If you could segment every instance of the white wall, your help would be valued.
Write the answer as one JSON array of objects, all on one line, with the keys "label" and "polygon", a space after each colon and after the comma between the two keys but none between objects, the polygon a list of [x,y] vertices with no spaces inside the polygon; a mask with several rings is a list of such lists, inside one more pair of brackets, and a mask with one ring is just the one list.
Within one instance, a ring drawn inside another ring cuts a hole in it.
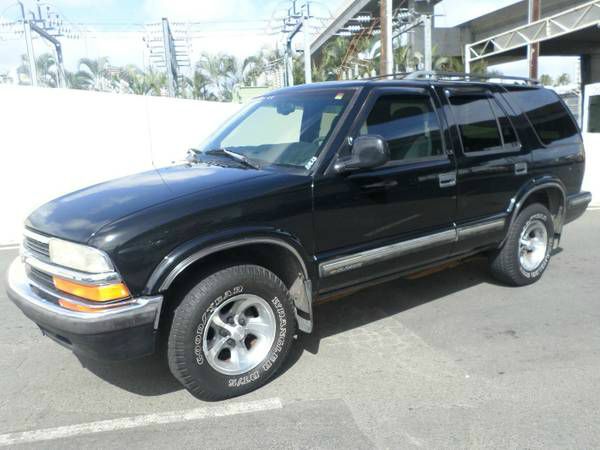
[{"label": "white wall", "polygon": [[[600,205],[600,133],[590,133],[588,129],[590,117],[589,112],[589,97],[600,95],[600,83],[598,84],[593,84],[585,86],[584,115],[582,125],[583,134],[586,153],[586,171],[582,189],[593,193],[592,205]],[[591,120],[600,120],[600,116],[596,116]]]},{"label": "white wall", "polygon": [[165,165],[185,157],[187,149],[198,144],[219,125],[239,109],[240,105],[156,97],[150,97],[61,89],[53,89],[0,85],[0,198],[2,209],[0,224],[0,246],[20,241],[23,220],[33,209],[47,201],[68,192],[99,182]]}]

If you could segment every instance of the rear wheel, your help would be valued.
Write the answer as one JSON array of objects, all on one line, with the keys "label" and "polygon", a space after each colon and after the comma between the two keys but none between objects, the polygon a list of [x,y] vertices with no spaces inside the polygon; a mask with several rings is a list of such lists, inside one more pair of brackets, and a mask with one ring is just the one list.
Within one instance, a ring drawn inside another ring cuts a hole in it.
[{"label": "rear wheel", "polygon": [[552,217],[547,208],[540,204],[532,204],[524,209],[510,227],[507,238],[502,248],[491,256],[491,272],[499,280],[512,286],[521,286],[533,283],[540,279],[547,267],[549,262],[554,241],[554,229]]},{"label": "rear wheel", "polygon": [[175,311],[168,344],[168,357],[170,369],[178,380],[196,397],[207,400],[217,400],[244,394],[265,384],[278,369],[289,351],[296,327],[293,305],[287,289],[280,279],[263,267],[242,264],[219,271],[201,281],[187,293]]}]

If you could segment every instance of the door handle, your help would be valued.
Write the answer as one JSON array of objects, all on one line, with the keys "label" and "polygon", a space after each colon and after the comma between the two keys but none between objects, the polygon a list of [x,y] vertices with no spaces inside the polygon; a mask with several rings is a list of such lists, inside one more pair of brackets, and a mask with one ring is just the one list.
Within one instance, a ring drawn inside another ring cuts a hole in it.
[{"label": "door handle", "polygon": [[439,183],[440,188],[446,188],[456,186],[456,173],[454,172],[449,172],[447,173],[443,173],[438,175]]},{"label": "door handle", "polygon": [[526,162],[522,162],[520,163],[515,163],[514,168],[514,174],[517,175],[526,175],[528,172],[528,166]]}]

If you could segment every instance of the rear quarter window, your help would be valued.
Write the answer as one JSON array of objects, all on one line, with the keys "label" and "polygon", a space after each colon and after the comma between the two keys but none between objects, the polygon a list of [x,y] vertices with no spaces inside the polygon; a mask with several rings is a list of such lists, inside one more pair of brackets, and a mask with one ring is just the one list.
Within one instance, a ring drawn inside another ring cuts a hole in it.
[{"label": "rear quarter window", "polygon": [[561,101],[557,94],[550,90],[541,88],[537,89],[517,88],[511,88],[509,91],[509,99],[518,107],[523,111],[529,120],[543,144],[548,145],[554,144],[580,142],[580,138],[579,131],[569,112]]}]

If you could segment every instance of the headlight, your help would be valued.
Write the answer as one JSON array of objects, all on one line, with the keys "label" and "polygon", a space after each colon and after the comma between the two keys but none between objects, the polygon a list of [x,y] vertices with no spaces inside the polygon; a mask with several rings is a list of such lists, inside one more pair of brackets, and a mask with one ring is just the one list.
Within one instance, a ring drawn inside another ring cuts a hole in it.
[{"label": "headlight", "polygon": [[53,238],[49,242],[49,249],[50,259],[52,263],[65,267],[89,273],[100,273],[109,272],[114,270],[112,263],[106,254],[101,251],[94,248]]}]

